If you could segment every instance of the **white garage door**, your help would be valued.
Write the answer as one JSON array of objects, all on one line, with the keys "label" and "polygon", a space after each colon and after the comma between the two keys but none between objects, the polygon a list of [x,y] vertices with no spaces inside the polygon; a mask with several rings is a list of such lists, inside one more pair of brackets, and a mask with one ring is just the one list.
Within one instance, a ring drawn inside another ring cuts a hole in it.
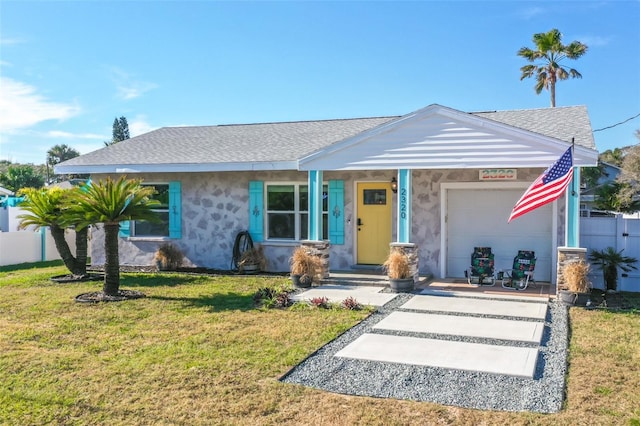
[{"label": "white garage door", "polygon": [[552,239],[552,204],[548,204],[514,220],[507,225],[507,220],[514,205],[524,193],[524,189],[449,189],[447,195],[447,277],[464,277],[464,271],[470,266],[470,256],[475,246],[491,247],[495,257],[495,270],[511,268],[515,254],[520,250],[534,250],[537,258],[535,277],[538,281],[551,281]]}]

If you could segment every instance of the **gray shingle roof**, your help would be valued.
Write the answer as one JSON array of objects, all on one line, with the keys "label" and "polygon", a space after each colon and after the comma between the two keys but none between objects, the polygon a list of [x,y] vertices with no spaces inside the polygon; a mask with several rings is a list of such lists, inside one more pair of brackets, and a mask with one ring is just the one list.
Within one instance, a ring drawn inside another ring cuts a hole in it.
[{"label": "gray shingle roof", "polygon": [[270,123],[258,124],[181,127],[165,127],[118,143],[64,162],[65,167],[114,164],[120,165],[167,164],[245,163],[268,162],[292,162],[305,155],[338,141],[354,135],[388,121],[394,117],[371,118],[316,121]]},{"label": "gray shingle roof", "polygon": [[[296,167],[297,160],[321,149],[397,118],[393,116],[369,118],[211,126],[167,127],[156,130],[69,160],[56,166],[56,173],[89,173],[130,169],[140,171],[163,168],[167,171],[207,170],[291,169]],[[586,106],[472,113],[473,115],[569,142],[576,136],[576,143],[591,148],[595,147]],[[193,169],[184,166],[194,165]]]},{"label": "gray shingle roof", "polygon": [[489,119],[523,129],[565,141],[571,143],[571,137],[575,137],[575,143],[585,147],[595,149],[595,144],[592,132],[591,125],[586,106],[563,107],[485,112],[474,112],[473,115]]}]

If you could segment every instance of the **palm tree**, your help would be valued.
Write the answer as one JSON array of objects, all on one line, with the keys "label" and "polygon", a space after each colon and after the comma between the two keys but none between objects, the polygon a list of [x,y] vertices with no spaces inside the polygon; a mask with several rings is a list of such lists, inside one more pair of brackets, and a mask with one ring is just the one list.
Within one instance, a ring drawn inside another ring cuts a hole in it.
[{"label": "palm tree", "polygon": [[47,151],[47,160],[46,164],[47,168],[47,179],[49,182],[49,166],[53,167],[55,165],[65,161],[79,156],[80,154],[78,151],[72,148],[65,144],[56,145],[51,148]]},{"label": "palm tree", "polygon": [[638,268],[634,265],[638,259],[628,256],[621,255],[624,249],[618,252],[612,247],[608,247],[605,249],[592,251],[589,256],[589,260],[598,266],[603,272],[603,276],[606,288],[606,290],[616,291],[617,287],[618,273],[618,268],[624,272],[629,272]]},{"label": "palm tree", "polygon": [[[20,204],[20,208],[28,212],[17,217],[21,219],[20,227],[25,228],[32,225],[37,228],[48,226],[59,254],[64,263],[75,279],[87,278],[86,266],[88,253],[88,226],[76,226],[76,223],[64,223],[61,217],[61,212],[66,198],[71,192],[81,190],[77,188],[67,189],[52,187],[45,189],[26,188],[19,192],[25,196],[25,200]],[[65,238],[65,232],[66,228],[75,228],[76,256],[74,257]]]},{"label": "palm tree", "polygon": [[115,181],[110,178],[91,184],[86,191],[79,191],[74,193],[66,209],[63,213],[68,220],[77,221],[85,225],[102,223],[104,227],[105,271],[103,290],[104,295],[111,296],[118,296],[120,283],[118,240],[118,235],[120,222],[131,220],[145,220],[155,222],[159,221],[157,214],[152,209],[159,202],[149,197],[156,191],[153,187],[143,187],[140,180],[127,180],[125,175]]},{"label": "palm tree", "polygon": [[47,151],[47,164],[52,166],[72,158],[78,157],[81,154],[73,148],[72,148],[65,144],[56,145],[51,148]]},{"label": "palm tree", "polygon": [[567,45],[562,45],[562,35],[559,30],[553,29],[546,33],[538,33],[533,35],[533,41],[536,47],[536,51],[526,47],[522,47],[517,54],[533,64],[531,64],[521,67],[522,74],[520,80],[535,76],[537,81],[535,86],[535,90],[537,94],[541,93],[543,89],[549,90],[551,97],[551,107],[556,107],[555,96],[555,88],[557,80],[565,80],[570,77],[575,78],[582,78],[581,74],[576,70],[572,68],[567,69],[559,63],[565,59],[577,59],[587,52],[588,47],[584,44],[578,41],[574,41]]}]

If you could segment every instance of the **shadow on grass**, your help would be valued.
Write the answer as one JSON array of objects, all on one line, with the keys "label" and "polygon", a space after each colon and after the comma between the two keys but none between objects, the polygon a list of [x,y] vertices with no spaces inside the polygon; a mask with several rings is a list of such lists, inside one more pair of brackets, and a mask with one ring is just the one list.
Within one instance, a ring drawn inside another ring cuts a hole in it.
[{"label": "shadow on grass", "polygon": [[186,284],[194,284],[202,281],[204,277],[195,275],[165,274],[139,273],[121,273],[121,286],[128,286],[132,287],[136,286],[143,287],[155,287],[164,286],[173,287]]},{"label": "shadow on grass", "polygon": [[54,261],[36,262],[24,263],[12,265],[0,266],[0,272],[10,272],[19,270],[50,267],[64,266],[63,260],[52,260]]},{"label": "shadow on grass", "polygon": [[590,298],[592,303],[591,308],[594,309],[604,309],[614,313],[617,312],[629,312],[640,313],[640,293],[632,292],[619,292],[608,294],[598,289],[594,289],[591,291]]},{"label": "shadow on grass", "polygon": [[181,302],[186,306],[199,308],[208,307],[211,312],[218,312],[234,310],[247,311],[255,309],[252,295],[233,293],[222,293],[224,294],[206,295],[202,295],[195,297],[179,297],[157,296],[149,296],[146,298],[156,300]]}]

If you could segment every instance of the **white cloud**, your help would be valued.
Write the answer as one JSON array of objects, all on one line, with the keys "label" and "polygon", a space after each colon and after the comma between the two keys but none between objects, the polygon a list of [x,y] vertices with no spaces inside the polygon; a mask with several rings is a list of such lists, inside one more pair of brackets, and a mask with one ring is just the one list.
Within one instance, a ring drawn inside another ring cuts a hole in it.
[{"label": "white cloud", "polygon": [[542,15],[545,11],[543,8],[539,7],[528,7],[530,8],[523,9],[518,12],[518,16],[523,19],[528,20],[529,20],[537,16]]},{"label": "white cloud", "polygon": [[24,40],[17,38],[10,38],[2,37],[4,38],[0,38],[0,45],[6,46],[20,44],[24,42]]},{"label": "white cloud", "polygon": [[607,45],[611,42],[612,38],[611,36],[607,37],[599,36],[579,36],[574,39],[581,42],[589,47],[598,47]]},{"label": "white cloud", "polygon": [[58,131],[54,130],[46,133],[47,137],[55,138],[76,139],[87,139],[106,140],[107,136],[90,133],[73,133],[62,131]]},{"label": "white cloud", "polygon": [[148,132],[158,128],[150,125],[146,120],[146,116],[142,115],[138,115],[132,120],[128,120],[128,124],[131,138]]},{"label": "white cloud", "polygon": [[30,127],[43,121],[52,120],[63,120],[74,116],[80,113],[80,108],[76,105],[55,102],[48,100],[38,93],[36,87],[5,77],[0,77],[0,131],[5,132],[12,132],[16,130]]},{"label": "white cloud", "polygon": [[128,100],[137,98],[141,96],[145,93],[158,87],[155,83],[148,82],[144,81],[136,80],[129,74],[122,70],[114,67],[111,71],[115,85],[116,83],[117,96],[124,100]]}]

